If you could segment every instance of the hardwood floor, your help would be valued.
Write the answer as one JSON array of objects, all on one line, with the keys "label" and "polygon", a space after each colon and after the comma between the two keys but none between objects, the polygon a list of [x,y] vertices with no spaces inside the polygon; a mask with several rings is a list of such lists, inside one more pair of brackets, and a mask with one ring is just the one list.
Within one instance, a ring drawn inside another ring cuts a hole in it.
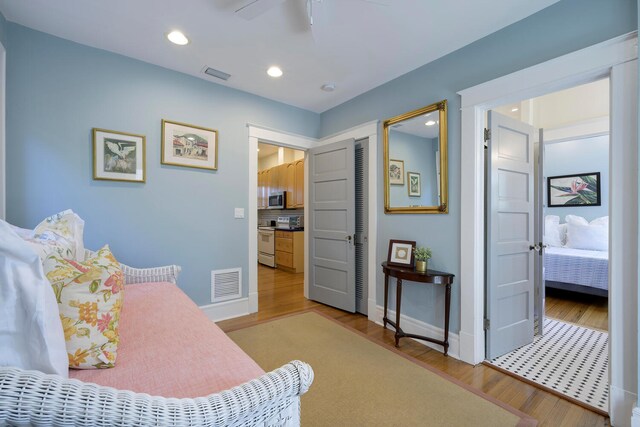
[{"label": "hardwood floor", "polygon": [[[568,401],[495,370],[487,365],[472,366],[450,357],[446,357],[440,352],[429,348],[410,339],[403,339],[400,344],[400,350],[406,354],[434,367],[537,419],[540,426],[610,426],[609,419]],[[254,314],[217,323],[225,332],[257,324],[265,320],[283,315],[315,309],[383,343],[394,345],[393,332],[369,321],[364,315],[352,314],[305,299],[303,295],[303,273],[293,274],[259,265],[258,274],[259,312]],[[583,318],[570,310],[565,310],[568,316]],[[557,312],[563,312],[560,306]]]},{"label": "hardwood floor", "polygon": [[608,299],[604,297],[600,297],[555,289],[546,289],[545,314],[549,317],[581,326],[608,332]]}]

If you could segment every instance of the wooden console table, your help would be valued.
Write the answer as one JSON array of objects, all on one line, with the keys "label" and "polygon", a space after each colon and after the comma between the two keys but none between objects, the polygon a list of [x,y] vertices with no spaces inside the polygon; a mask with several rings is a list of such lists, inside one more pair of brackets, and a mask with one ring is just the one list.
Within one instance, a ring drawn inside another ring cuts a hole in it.
[{"label": "wooden console table", "polygon": [[[383,325],[385,329],[388,323],[396,329],[395,336],[395,346],[399,347],[399,339],[403,337],[408,337],[415,338],[438,344],[444,346],[444,354],[447,355],[449,344],[448,340],[451,292],[451,285],[455,276],[453,274],[431,270],[424,272],[419,272],[413,269],[388,265],[387,262],[382,262],[382,268],[385,275],[384,292],[384,308]],[[438,285],[445,285],[445,317],[444,340],[440,340],[420,335],[406,333],[401,329],[400,324],[401,299],[402,295],[402,280],[406,280],[421,283],[430,283]],[[396,292],[396,318],[395,323],[387,318],[389,278],[390,276],[396,278],[397,287]]]}]

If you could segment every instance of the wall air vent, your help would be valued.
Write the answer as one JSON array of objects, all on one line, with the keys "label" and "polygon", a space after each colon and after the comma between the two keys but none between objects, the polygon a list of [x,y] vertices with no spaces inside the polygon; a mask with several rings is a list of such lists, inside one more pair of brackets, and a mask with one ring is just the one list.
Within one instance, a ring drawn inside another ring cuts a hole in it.
[{"label": "wall air vent", "polygon": [[242,281],[241,274],[241,268],[232,268],[234,269],[217,270],[211,271],[211,302],[214,303],[235,299],[241,297],[241,285]]},{"label": "wall air vent", "polygon": [[205,67],[204,72],[204,73],[217,78],[224,80],[224,81],[228,80],[231,76],[230,74],[214,69],[210,67]]}]

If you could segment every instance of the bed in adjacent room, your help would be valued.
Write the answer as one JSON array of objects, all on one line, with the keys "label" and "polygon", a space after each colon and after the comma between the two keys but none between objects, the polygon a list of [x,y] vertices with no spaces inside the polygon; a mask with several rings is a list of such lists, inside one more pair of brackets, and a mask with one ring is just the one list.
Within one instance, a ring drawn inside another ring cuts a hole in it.
[{"label": "bed in adjacent room", "polygon": [[566,215],[566,223],[559,224],[559,216],[547,215],[545,219],[545,242],[547,246],[544,259],[544,278],[546,287],[566,290],[588,294],[607,297],[609,285],[608,226],[608,217],[602,217],[589,222],[584,218],[573,215]]}]

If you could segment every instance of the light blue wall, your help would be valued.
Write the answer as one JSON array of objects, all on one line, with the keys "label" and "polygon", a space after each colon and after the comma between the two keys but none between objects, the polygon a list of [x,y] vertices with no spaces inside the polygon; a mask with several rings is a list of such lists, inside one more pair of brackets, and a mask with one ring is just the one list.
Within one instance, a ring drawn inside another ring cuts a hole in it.
[{"label": "light blue wall", "polygon": [[[372,90],[322,114],[321,136],[330,135],[368,121],[385,119],[444,99],[448,100],[449,174],[449,215],[385,215],[382,207],[383,193],[382,185],[378,187],[379,208],[377,257],[379,261],[386,259],[389,239],[404,239],[425,242],[434,249],[430,267],[460,275],[460,99],[458,91],[637,29],[638,23],[637,0],[562,0],[554,5],[461,49]],[[443,326],[444,298],[442,290],[435,287],[409,284],[404,289],[403,313],[434,325]],[[459,282],[457,278],[453,285],[451,331],[459,332],[460,300]],[[382,304],[382,275],[379,270],[377,277],[377,303]],[[381,161],[378,166],[378,182],[383,182]],[[382,147],[380,143],[378,155],[382,160]]]},{"label": "light blue wall", "polygon": [[[609,136],[598,137],[550,144],[545,145],[544,173],[546,177],[593,172],[601,172],[601,206],[559,207],[545,208],[545,215],[558,215],[562,224],[567,214],[579,215],[590,221],[599,217],[608,216],[609,200]],[[545,181],[545,189],[547,184]]]},{"label": "light blue wall", "polygon": [[[319,128],[319,115],[125,57],[74,43],[8,23],[7,157],[8,221],[24,227],[32,227],[49,214],[71,207],[86,221],[85,244],[92,249],[109,242],[117,259],[134,266],[150,266],[174,263],[182,265],[183,269],[179,284],[194,301],[200,305],[210,303],[210,270],[242,266],[244,295],[248,292],[247,219],[234,219],[234,207],[248,208],[248,122],[315,137]],[[92,152],[91,131],[94,127],[146,135],[147,182],[143,184],[92,180]],[[160,165],[160,133],[162,118],[219,129],[218,172]]]},{"label": "light blue wall", "polygon": [[[437,205],[437,194],[435,156],[434,144],[437,148],[437,139],[424,138],[392,130],[390,132],[390,138],[392,142],[390,145],[390,159],[404,160],[404,185],[390,185],[390,200],[392,206],[409,206],[413,205],[422,206],[433,206]],[[408,192],[408,172],[415,172],[420,173],[422,192],[422,197],[409,197]]]}]

